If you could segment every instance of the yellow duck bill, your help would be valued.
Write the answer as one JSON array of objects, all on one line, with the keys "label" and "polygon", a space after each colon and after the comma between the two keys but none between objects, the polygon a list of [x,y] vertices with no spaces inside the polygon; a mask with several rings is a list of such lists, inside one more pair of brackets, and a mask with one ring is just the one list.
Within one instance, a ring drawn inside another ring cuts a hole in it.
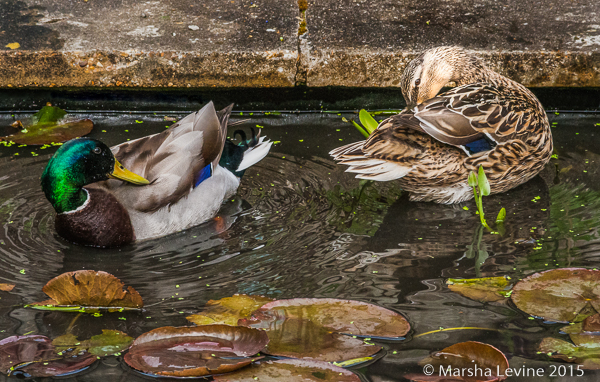
[{"label": "yellow duck bill", "polygon": [[133,184],[140,185],[146,185],[150,183],[148,180],[128,170],[121,164],[115,159],[115,162],[113,172],[109,174],[109,177],[112,178],[121,180],[126,181]]}]

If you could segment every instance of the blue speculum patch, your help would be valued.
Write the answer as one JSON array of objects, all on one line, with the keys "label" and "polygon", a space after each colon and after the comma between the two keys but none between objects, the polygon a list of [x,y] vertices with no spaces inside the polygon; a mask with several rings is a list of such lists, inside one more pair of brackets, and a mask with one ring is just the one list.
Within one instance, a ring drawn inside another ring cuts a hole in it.
[{"label": "blue speculum patch", "polygon": [[210,164],[206,166],[200,171],[198,179],[195,184],[194,187],[196,187],[205,180],[211,177],[212,175],[212,165]]},{"label": "blue speculum patch", "polygon": [[483,138],[478,140],[465,145],[464,145],[467,149],[471,155],[479,152],[492,150],[493,146],[487,139]]}]

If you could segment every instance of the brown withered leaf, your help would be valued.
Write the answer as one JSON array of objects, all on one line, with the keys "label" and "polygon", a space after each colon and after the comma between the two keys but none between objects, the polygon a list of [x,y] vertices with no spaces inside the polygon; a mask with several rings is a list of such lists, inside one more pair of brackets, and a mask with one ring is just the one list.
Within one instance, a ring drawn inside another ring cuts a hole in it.
[{"label": "brown withered leaf", "polygon": [[[461,381],[470,382],[493,381],[500,381],[506,379],[506,370],[509,366],[508,361],[502,352],[490,345],[474,341],[469,341],[456,344],[434,353],[419,362],[420,366],[432,367],[430,375],[420,374],[410,374],[403,377],[415,381]],[[468,374],[470,369],[473,375]],[[443,368],[445,373],[439,370]]]},{"label": "brown withered leaf", "polygon": [[126,289],[121,281],[113,275],[102,271],[82,270],[62,274],[49,281],[42,289],[52,299],[28,305],[34,308],[52,310],[75,310],[79,308],[107,308],[112,310],[127,309],[142,309],[143,301],[140,295],[130,286]]}]

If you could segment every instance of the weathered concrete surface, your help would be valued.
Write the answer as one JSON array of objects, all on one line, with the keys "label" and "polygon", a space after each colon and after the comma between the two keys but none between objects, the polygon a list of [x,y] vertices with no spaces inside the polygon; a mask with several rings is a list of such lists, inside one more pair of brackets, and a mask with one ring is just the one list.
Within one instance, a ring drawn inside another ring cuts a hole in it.
[{"label": "weathered concrete surface", "polygon": [[421,50],[443,44],[461,45],[476,52],[498,71],[529,86],[565,86],[600,87],[600,1],[594,0],[312,0],[160,0],[145,1],[124,0],[2,0],[0,4],[0,50],[0,83],[0,87],[109,87],[144,88],[167,87],[291,87],[297,85],[322,86],[397,87],[405,65]]},{"label": "weathered concrete surface", "polygon": [[27,1],[5,0],[0,3],[0,47],[17,42],[20,48],[0,53],[0,86],[110,86],[155,87],[167,86],[184,87],[241,86],[250,87],[273,86],[294,86],[296,76],[298,8],[295,0],[281,0],[266,2],[256,2],[248,0],[218,0],[200,1],[186,0],[130,1],[110,0],[33,0]]},{"label": "weathered concrete surface", "polygon": [[310,0],[306,13],[307,33],[301,37],[301,72],[298,76],[309,86],[396,86],[406,63],[418,52],[433,46],[446,45],[459,45],[475,51],[497,70],[508,76],[529,86],[600,86],[600,1],[594,0],[505,0],[445,0],[409,1],[387,0]]}]

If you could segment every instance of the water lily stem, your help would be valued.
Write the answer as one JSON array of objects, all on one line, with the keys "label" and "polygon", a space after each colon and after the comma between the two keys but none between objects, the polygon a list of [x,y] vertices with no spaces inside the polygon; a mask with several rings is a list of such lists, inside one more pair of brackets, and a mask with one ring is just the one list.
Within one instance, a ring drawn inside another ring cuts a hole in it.
[{"label": "water lily stem", "polygon": [[473,327],[457,327],[453,328],[444,328],[427,332],[416,335],[412,338],[415,338],[427,335],[436,333],[449,331],[464,330],[483,330],[494,331],[498,331],[498,329],[493,328]]},{"label": "water lily stem", "polygon": [[75,323],[82,314],[83,313],[78,313],[71,321],[69,325],[66,330],[66,333],[71,333],[72,330],[75,324]]}]

